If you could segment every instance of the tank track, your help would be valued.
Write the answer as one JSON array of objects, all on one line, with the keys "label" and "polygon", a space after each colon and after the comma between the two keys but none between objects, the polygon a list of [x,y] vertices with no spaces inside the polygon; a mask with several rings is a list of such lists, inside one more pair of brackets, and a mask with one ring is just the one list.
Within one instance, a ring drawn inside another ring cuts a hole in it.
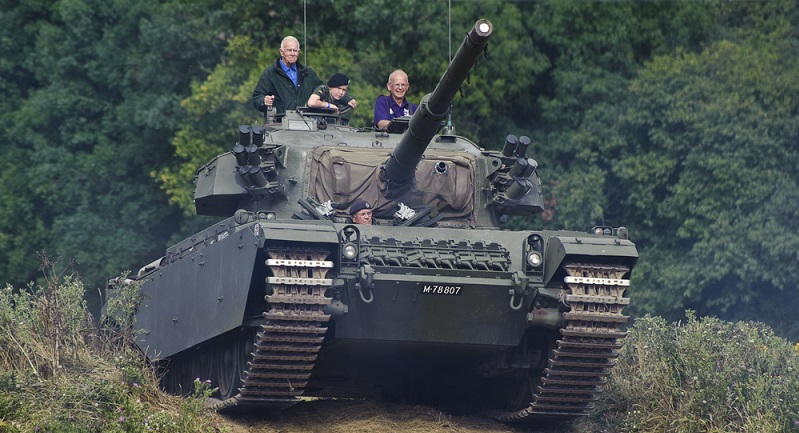
[{"label": "tank track", "polygon": [[628,321],[629,316],[624,316],[621,311],[624,306],[629,304],[629,298],[624,298],[623,293],[629,285],[629,280],[621,278],[629,271],[628,267],[620,265],[568,264],[563,267],[568,275],[564,280],[566,291],[563,301],[571,309],[563,314],[566,324],[561,330],[562,339],[558,340],[542,376],[528,407],[517,411],[490,411],[485,413],[488,417],[503,422],[520,422],[545,418],[571,418],[589,415],[603,390],[622,344],[619,340],[626,337],[626,332],[619,328]]},{"label": "tank track", "polygon": [[325,278],[327,273],[334,265],[332,261],[324,260],[330,255],[330,251],[319,251],[296,249],[269,251],[269,259],[265,262],[273,275],[266,279],[271,292],[265,296],[271,308],[262,314],[266,321],[255,336],[247,367],[242,376],[242,384],[237,395],[214,405],[216,410],[239,406],[256,406],[269,409],[282,409],[298,402],[310,377],[331,316],[322,311],[333,300],[325,295],[326,290],[332,286],[332,279]]}]

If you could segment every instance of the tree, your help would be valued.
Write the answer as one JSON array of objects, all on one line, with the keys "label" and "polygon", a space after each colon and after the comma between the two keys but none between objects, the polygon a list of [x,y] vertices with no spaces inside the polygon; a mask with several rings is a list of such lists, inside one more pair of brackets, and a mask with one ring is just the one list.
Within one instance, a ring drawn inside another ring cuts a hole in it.
[{"label": "tree", "polygon": [[37,250],[76,260],[75,267],[89,287],[104,286],[105,279],[160,255],[180,222],[180,214],[170,207],[149,173],[170,158],[169,139],[182,117],[179,102],[193,76],[202,75],[204,64],[212,64],[219,52],[217,33],[207,27],[207,13],[201,6],[175,1],[169,3],[83,0],[41,4],[22,4],[7,8],[2,20],[12,27],[3,31],[21,46],[3,45],[3,58],[16,59],[14,64],[0,67],[3,83],[20,83],[13,104],[3,105],[4,140],[2,145],[4,172],[0,179],[9,207],[4,207],[0,235],[5,260],[2,279],[20,285],[35,278],[38,265]]},{"label": "tree", "polygon": [[[744,21],[737,31],[727,30],[724,39],[714,42],[698,54],[679,50],[674,54],[653,59],[630,86],[632,103],[625,116],[628,139],[636,145],[625,150],[614,170],[629,192],[626,202],[629,218],[634,221],[642,250],[641,262],[636,272],[636,310],[676,315],[688,306],[703,314],[717,314],[769,321],[775,317],[757,317],[751,304],[768,302],[768,295],[777,296],[776,306],[798,305],[799,213],[795,205],[799,200],[799,149],[795,146],[799,139],[799,85],[794,75],[799,65],[797,52],[796,7],[785,4],[782,15],[768,13],[770,5],[749,3],[744,15],[762,30],[755,33]],[[774,324],[785,332],[790,328]]]},{"label": "tree", "polygon": [[520,130],[534,138],[529,153],[539,162],[545,193],[553,207],[550,221],[533,221],[516,219],[511,225],[518,228],[562,228],[586,230],[597,224],[622,225],[631,223],[620,200],[625,194],[612,169],[620,153],[628,143],[616,133],[628,97],[627,86],[647,60],[655,55],[668,53],[677,47],[695,49],[706,36],[713,22],[715,4],[710,2],[598,2],[563,1],[539,3],[528,20],[532,39],[548,60],[549,67],[536,77],[534,87],[523,95],[534,102],[532,109],[521,109],[514,122]]}]

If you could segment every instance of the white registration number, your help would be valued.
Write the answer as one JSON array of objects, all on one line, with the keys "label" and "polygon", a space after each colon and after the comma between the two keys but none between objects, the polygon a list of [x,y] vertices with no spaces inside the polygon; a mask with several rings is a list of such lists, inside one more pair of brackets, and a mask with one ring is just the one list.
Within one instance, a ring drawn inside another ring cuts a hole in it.
[{"label": "white registration number", "polygon": [[422,284],[420,288],[420,294],[431,295],[444,295],[459,296],[462,292],[463,286],[453,285]]}]

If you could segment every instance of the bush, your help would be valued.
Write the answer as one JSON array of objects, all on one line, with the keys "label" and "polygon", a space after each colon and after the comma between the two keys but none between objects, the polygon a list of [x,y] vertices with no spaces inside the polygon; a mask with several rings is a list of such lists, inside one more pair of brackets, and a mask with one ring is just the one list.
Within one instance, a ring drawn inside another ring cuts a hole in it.
[{"label": "bush", "polygon": [[200,433],[217,431],[203,404],[211,392],[208,384],[197,381],[195,394],[187,399],[162,393],[154,366],[150,365],[133,343],[133,325],[140,292],[135,283],[119,289],[121,295],[108,305],[115,316],[114,330],[100,329],[89,314],[83,297],[84,288],[80,279],[72,275],[60,275],[50,272],[45,279],[48,284],[44,287],[31,285],[21,291],[8,285],[0,290],[0,372],[0,433],[35,432],[195,432]]},{"label": "bush", "polygon": [[747,322],[728,323],[715,318],[697,319],[690,310],[685,324],[669,325],[661,318],[647,316],[636,321],[630,331],[598,413],[614,431],[643,432],[799,432],[799,343],[795,346],[776,335],[763,323]]}]

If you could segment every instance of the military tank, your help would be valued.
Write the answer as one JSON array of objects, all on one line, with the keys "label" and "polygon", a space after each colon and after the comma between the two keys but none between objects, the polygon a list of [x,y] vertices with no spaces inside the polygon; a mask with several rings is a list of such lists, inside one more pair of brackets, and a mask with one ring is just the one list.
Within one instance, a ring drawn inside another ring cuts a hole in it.
[{"label": "military tank", "polygon": [[[588,231],[512,231],[499,229],[508,215],[534,216],[545,210],[536,161],[526,155],[531,139],[508,134],[498,151],[486,150],[458,135],[445,122],[456,93],[484,50],[494,27],[488,20],[476,21],[432,93],[425,95],[413,117],[396,119],[386,131],[347,127],[333,111],[301,109],[278,116],[267,115],[264,125],[241,126],[231,151],[219,155],[197,171],[195,195],[196,213],[227,218],[166,250],[165,256],[142,268],[132,279],[139,280],[143,298],[137,317],[138,345],[150,359],[165,365],[164,386],[175,393],[188,393],[195,378],[209,379],[218,390],[218,408],[281,409],[308,398],[410,395],[433,401],[469,399],[489,416],[506,422],[551,418],[571,418],[589,414],[609,375],[625,335],[624,294],[638,253],[625,228],[595,227]],[[366,199],[373,209],[374,225],[353,225],[347,210],[356,199]]]}]

